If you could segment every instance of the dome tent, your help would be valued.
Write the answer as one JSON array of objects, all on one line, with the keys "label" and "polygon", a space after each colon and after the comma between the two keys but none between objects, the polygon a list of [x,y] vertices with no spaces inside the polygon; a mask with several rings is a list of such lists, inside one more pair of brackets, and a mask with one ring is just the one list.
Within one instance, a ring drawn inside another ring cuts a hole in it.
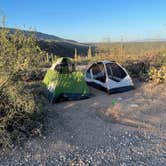
[{"label": "dome tent", "polygon": [[122,92],[130,90],[134,88],[134,85],[131,78],[130,77],[125,68],[124,68],[119,64],[114,61],[110,61],[104,60],[106,61],[102,61],[94,63],[90,66],[86,72],[85,77],[87,84],[93,87],[98,89],[103,90],[111,94],[113,93]]},{"label": "dome tent", "polygon": [[51,102],[56,101],[58,101],[62,99],[67,100],[71,100],[84,99],[89,97],[89,89],[84,79],[83,73],[79,71],[75,71],[75,66],[71,58],[62,57],[62,58],[57,59],[57,60],[51,67],[47,72],[44,78],[43,82],[46,87],[47,90],[46,95]]}]

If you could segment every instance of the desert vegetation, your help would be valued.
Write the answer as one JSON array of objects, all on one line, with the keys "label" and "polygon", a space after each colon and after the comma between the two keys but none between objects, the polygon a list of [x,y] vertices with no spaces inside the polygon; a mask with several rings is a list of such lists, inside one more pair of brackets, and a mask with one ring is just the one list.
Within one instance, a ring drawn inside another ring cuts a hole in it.
[{"label": "desert vegetation", "polygon": [[106,1],[94,0],[59,0],[36,1],[32,0],[22,1],[16,0],[0,0],[0,166],[17,166],[21,165],[30,166],[126,166],[166,166],[166,40],[166,1],[162,0],[139,0],[110,0]]},{"label": "desert vegetation", "polygon": [[[28,36],[20,30],[16,30],[10,34],[10,30],[5,28],[5,24],[0,30],[0,80],[0,144],[4,146],[11,146],[14,142],[18,142],[32,135],[40,135],[42,127],[42,122],[44,117],[45,111],[43,108],[43,104],[41,80],[43,79],[44,73],[43,67],[49,67],[53,61],[55,61],[57,56],[49,52],[42,51],[38,42],[33,33],[30,33]],[[104,42],[88,48],[86,56],[81,56],[76,48],[73,48],[73,54],[76,64],[87,64],[101,60],[113,60],[118,62],[125,66],[130,73],[132,77],[144,81],[152,81],[156,83],[161,83],[166,81],[166,48],[164,44],[158,45],[158,43],[150,43],[155,46],[152,48],[145,43],[112,43]]]},{"label": "desert vegetation", "polygon": [[150,81],[150,80],[156,83],[161,83],[165,81],[166,79],[166,47],[165,42],[144,42],[122,43],[111,43],[107,41],[108,42],[104,42],[96,44],[93,48],[89,47],[87,54],[88,55],[84,57],[78,56],[80,55],[75,56],[75,62],[76,60],[78,64],[87,64],[98,61],[103,60],[110,60],[115,61],[123,65],[129,72],[133,78],[136,78],[142,81]]},{"label": "desert vegetation", "polygon": [[[19,30],[15,30],[12,34],[3,23],[3,28],[0,29],[0,102],[0,133],[1,137],[0,144],[4,146],[11,146],[14,141],[19,142],[27,137],[38,134],[40,134],[42,126],[42,121],[44,116],[43,99],[41,94],[42,90],[41,81],[43,79],[44,73],[43,67],[48,67],[56,60],[57,56],[54,55],[51,50],[41,51],[41,46],[33,33],[26,34]],[[146,43],[117,43],[104,42],[89,46],[86,56],[81,56],[77,48],[73,48],[73,56],[76,64],[87,64],[101,60],[113,60],[118,62],[125,66],[133,78],[136,78],[143,81],[152,81],[156,83],[161,83],[166,81],[166,48],[165,43],[150,43],[150,46]],[[66,48],[62,48],[63,51]]]},{"label": "desert vegetation", "polygon": [[36,40],[33,35],[25,36],[20,30],[16,30],[12,35],[5,27],[3,23],[3,28],[0,29],[0,92],[0,145],[9,147],[15,142],[19,142],[24,139],[32,135],[40,134],[40,130],[42,127],[42,121],[44,113],[43,104],[42,99],[40,94],[41,88],[40,81],[33,82],[34,80],[38,80],[42,79],[42,74],[38,72],[41,66],[45,61],[45,52],[42,52],[36,43]]}]

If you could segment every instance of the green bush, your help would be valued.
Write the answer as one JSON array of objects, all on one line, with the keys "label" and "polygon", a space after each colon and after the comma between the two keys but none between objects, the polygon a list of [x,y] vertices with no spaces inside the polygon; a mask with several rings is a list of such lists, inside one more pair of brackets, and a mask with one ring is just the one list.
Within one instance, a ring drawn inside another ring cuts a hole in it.
[{"label": "green bush", "polygon": [[[22,82],[20,82],[16,84],[18,85],[12,85],[4,88],[0,90],[0,133],[1,137],[0,144],[6,145],[10,145],[14,140],[20,141],[23,138],[28,137],[31,135],[39,134],[42,124],[41,122],[43,118],[44,112],[41,101],[38,96],[34,88],[32,93],[29,87],[28,89]],[[35,134],[35,130],[39,132]],[[35,95],[34,93],[36,93],[36,97]]]},{"label": "green bush", "polygon": [[133,61],[131,60],[124,63],[125,68],[129,71],[129,72],[132,77],[141,79],[142,80],[147,79],[145,78],[148,72],[150,67],[150,63],[147,61]]},{"label": "green bush", "polygon": [[[4,146],[9,146],[15,141],[19,142],[23,139],[32,135],[40,134],[40,130],[42,127],[42,123],[44,112],[42,101],[40,98],[41,85],[36,83],[32,84],[25,82],[26,81],[40,79],[37,77],[44,77],[42,76],[38,76],[42,62],[45,53],[41,51],[37,44],[36,40],[34,36],[28,36],[24,35],[21,31],[17,30],[13,33],[10,32],[6,28],[0,29],[0,139],[0,144]],[[26,71],[30,71],[28,75]]]},{"label": "green bush", "polygon": [[159,68],[152,67],[149,72],[149,74],[148,72],[149,76],[150,80],[154,81],[156,83],[161,83],[166,81],[166,66],[162,65],[164,66],[162,66]]}]

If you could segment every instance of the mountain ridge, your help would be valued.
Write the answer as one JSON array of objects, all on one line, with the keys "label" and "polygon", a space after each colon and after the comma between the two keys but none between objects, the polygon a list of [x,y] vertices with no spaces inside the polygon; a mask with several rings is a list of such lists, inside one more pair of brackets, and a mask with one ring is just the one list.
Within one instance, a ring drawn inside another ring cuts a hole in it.
[{"label": "mountain ridge", "polygon": [[[84,56],[87,54],[88,48],[91,45],[89,44],[83,43],[68,39],[65,39],[57,36],[44,33],[36,31],[25,30],[13,28],[10,28],[8,27],[4,29],[6,29],[10,31],[10,33],[14,33],[17,29],[18,30],[22,31],[25,35],[29,35],[34,34],[37,40],[37,42],[40,48],[45,51],[49,53],[50,54],[52,53],[59,56],[74,57],[75,48],[76,48],[79,55]],[[3,27],[0,27],[0,31],[2,28]]]}]

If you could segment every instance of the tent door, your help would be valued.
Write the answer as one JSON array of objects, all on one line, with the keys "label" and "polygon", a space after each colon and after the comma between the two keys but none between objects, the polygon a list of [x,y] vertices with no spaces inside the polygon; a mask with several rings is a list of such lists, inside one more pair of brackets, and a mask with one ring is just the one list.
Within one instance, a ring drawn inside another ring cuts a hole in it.
[{"label": "tent door", "polygon": [[119,82],[127,76],[126,72],[123,70],[123,68],[116,63],[108,63],[107,65],[106,63],[107,75],[108,73],[108,78],[118,83]]},{"label": "tent door", "polygon": [[106,74],[104,66],[105,65],[101,62],[97,62],[99,63],[94,63],[96,64],[92,65],[91,71],[93,79],[93,82],[97,83],[95,84],[100,84],[102,86],[107,87],[106,84]]}]

